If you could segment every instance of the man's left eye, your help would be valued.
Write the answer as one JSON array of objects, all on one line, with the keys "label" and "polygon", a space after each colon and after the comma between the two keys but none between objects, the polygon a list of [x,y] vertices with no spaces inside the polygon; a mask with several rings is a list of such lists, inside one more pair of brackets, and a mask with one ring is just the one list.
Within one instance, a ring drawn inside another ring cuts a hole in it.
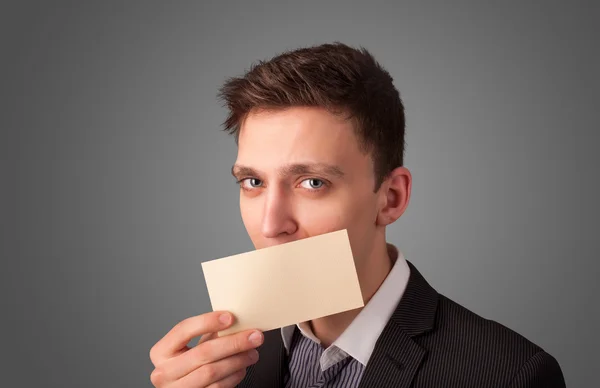
[{"label": "man's left eye", "polygon": [[311,178],[313,179],[307,179],[303,181],[302,181],[301,185],[305,188],[310,189],[317,189],[321,188],[324,184],[323,180]]}]

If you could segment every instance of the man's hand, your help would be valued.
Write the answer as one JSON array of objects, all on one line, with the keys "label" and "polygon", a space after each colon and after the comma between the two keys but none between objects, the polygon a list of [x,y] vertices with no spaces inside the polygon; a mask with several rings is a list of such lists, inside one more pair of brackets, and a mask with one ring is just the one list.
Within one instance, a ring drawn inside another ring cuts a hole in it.
[{"label": "man's hand", "polygon": [[[246,368],[258,361],[258,353],[255,348],[261,345],[264,339],[262,332],[255,330],[250,330],[221,337],[217,337],[216,332],[228,328],[233,322],[233,314],[226,312],[211,312],[188,318],[178,323],[159,341],[150,349],[150,358],[155,368],[152,372],[150,378],[153,385],[158,388],[233,388],[243,380],[246,374]],[[196,347],[189,348],[187,345],[191,338],[202,335]]]}]

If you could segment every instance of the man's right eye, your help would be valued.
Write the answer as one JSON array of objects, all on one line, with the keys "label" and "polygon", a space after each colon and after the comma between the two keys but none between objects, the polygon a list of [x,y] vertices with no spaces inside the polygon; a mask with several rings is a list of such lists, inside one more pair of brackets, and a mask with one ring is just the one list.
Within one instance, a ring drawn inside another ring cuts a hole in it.
[{"label": "man's right eye", "polygon": [[254,178],[246,178],[244,179],[243,179],[239,182],[241,183],[243,188],[254,188],[262,186],[262,182],[263,183],[260,179]]}]

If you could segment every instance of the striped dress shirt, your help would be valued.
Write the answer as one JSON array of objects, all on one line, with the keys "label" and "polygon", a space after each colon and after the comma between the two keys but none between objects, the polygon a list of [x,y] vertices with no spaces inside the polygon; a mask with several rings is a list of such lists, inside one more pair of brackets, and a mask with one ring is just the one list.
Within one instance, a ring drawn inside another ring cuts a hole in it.
[{"label": "striped dress shirt", "polygon": [[309,323],[305,322],[281,328],[281,333],[284,345],[289,358],[288,368],[289,372],[285,377],[284,382],[286,388],[357,388],[364,370],[375,346],[376,342],[399,302],[407,285],[410,274],[410,270],[402,253],[393,244],[387,244],[388,255],[392,261],[393,267],[377,291],[342,334],[325,350],[317,337],[313,334]]},{"label": "striped dress shirt", "polygon": [[365,367],[362,364],[339,349],[336,353],[336,362],[322,370],[319,361],[323,357],[324,350],[321,345],[301,334],[296,330],[294,334],[294,338],[292,342],[292,350],[289,361],[289,373],[285,379],[285,388],[309,388],[307,387],[347,388],[357,387]]}]

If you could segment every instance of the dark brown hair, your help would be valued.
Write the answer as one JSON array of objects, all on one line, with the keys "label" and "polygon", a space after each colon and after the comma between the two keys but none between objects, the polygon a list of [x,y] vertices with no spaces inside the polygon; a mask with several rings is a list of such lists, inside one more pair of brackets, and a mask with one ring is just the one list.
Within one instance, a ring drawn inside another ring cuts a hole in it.
[{"label": "dark brown hair", "polygon": [[404,107],[398,91],[393,84],[393,79],[365,48],[356,49],[337,42],[283,52],[269,60],[256,63],[241,77],[229,78],[219,91],[219,97],[230,111],[223,125],[225,131],[235,135],[237,143],[241,124],[250,111],[281,109],[297,106],[314,106],[324,108],[335,114],[347,114],[349,119],[353,119],[361,148],[365,152],[371,152],[375,168],[376,190],[392,170],[403,165],[405,126]]}]

